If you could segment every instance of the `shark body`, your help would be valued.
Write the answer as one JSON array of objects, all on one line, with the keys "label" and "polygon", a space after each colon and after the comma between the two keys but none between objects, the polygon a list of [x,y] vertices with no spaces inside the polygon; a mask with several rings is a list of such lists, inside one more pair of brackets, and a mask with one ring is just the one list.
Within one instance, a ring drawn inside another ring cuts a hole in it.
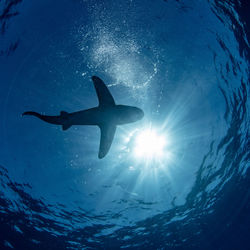
[{"label": "shark body", "polygon": [[24,112],[23,115],[31,115],[37,117],[45,122],[57,125],[61,125],[63,130],[67,130],[69,128],[74,125],[94,125],[99,126],[101,132],[101,136],[98,157],[101,158],[105,157],[108,152],[110,148],[115,134],[116,128],[119,125],[135,122],[143,118],[144,114],[142,110],[136,107],[124,105],[116,105],[113,97],[104,83],[99,77],[93,76],[92,78],[99,101],[99,106],[85,110],[70,113],[63,111],[60,112],[60,115],[56,116],[52,116],[42,115],[36,112],[30,111]]}]

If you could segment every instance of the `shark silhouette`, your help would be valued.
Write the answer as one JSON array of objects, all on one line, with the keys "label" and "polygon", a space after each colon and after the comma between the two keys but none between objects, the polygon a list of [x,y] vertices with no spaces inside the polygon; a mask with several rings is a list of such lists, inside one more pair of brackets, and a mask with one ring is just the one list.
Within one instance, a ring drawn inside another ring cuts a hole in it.
[{"label": "shark silhouette", "polygon": [[99,102],[99,106],[85,110],[80,111],[71,113],[61,111],[59,116],[52,116],[42,115],[36,112],[30,111],[25,112],[21,115],[31,115],[37,117],[45,122],[58,125],[62,125],[62,129],[66,130],[73,125],[95,125],[99,126],[101,132],[101,136],[98,156],[101,160],[108,152],[111,146],[113,140],[117,125],[121,125],[129,123],[135,122],[143,118],[144,114],[142,110],[136,107],[129,106],[123,105],[116,105],[114,100],[106,85],[104,83],[100,78],[96,76],[92,76],[92,78],[98,98]]}]

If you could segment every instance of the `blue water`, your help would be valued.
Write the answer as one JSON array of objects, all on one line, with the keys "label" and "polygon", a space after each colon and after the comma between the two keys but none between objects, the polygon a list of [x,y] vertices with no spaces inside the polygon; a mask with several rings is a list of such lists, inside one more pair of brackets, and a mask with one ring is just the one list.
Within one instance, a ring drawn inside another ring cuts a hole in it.
[{"label": "blue water", "polygon": [[[249,90],[249,19],[250,8],[248,1],[226,0],[184,0],[132,0],[118,1],[72,0],[38,1],[4,0],[0,2],[0,203],[0,249],[121,249],[250,249],[250,193]],[[146,115],[142,121],[118,127],[110,152],[103,160],[97,159],[100,134],[98,127],[74,126],[66,131],[34,118],[20,116],[24,111],[31,110],[50,115],[57,115],[62,110],[72,112],[96,106],[98,101],[91,79],[92,74],[101,77],[108,86],[117,103],[141,107]],[[137,134],[151,127],[168,141],[161,155],[152,158],[135,156],[134,150]]]}]

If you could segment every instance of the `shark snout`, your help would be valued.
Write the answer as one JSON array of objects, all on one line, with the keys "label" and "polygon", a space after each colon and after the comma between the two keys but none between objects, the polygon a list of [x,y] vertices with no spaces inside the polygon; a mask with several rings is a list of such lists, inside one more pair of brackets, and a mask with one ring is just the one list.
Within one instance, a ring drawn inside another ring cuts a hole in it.
[{"label": "shark snout", "polygon": [[144,117],[144,113],[143,110],[139,109],[138,110],[138,119],[140,120]]},{"label": "shark snout", "polygon": [[140,108],[134,107],[133,116],[134,121],[136,121],[140,120],[144,117],[144,113]]}]

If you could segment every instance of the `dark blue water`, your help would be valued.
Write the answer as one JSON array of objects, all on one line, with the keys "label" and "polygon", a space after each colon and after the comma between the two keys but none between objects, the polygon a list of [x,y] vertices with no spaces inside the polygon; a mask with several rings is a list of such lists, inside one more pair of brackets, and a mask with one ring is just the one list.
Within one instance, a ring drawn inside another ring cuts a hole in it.
[{"label": "dark blue water", "polygon": [[[1,0],[0,5],[0,215],[0,249],[121,249],[250,249],[250,195],[249,88],[249,16],[250,10],[248,1],[226,0],[197,1],[193,0],[104,1],[84,0],[39,1]],[[117,103],[137,106],[144,110],[145,116],[142,121],[118,127],[110,152],[103,160],[97,159],[100,134],[98,127],[74,126],[66,131],[34,118],[20,116],[24,111],[31,110],[50,115],[57,115],[62,110],[72,112],[96,106],[98,102],[91,78],[92,74],[101,77],[107,84]],[[148,150],[136,144],[140,134],[151,129],[166,143],[159,149],[159,140]]]}]

